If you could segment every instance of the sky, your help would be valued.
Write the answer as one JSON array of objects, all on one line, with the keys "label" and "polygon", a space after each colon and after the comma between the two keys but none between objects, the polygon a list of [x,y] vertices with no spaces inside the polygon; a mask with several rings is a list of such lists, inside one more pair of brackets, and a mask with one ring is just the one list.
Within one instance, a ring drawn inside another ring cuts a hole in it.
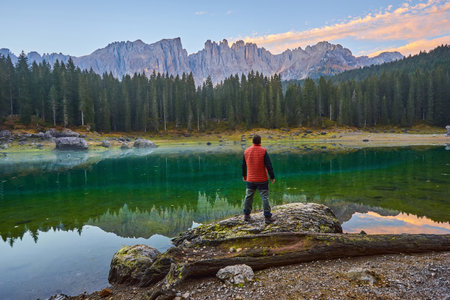
[{"label": "sky", "polygon": [[219,41],[226,39],[231,43],[238,40],[255,43],[275,54],[324,41],[342,45],[358,56],[365,55],[373,56],[384,51],[400,51],[404,56],[432,49],[441,44],[450,44],[450,0],[311,0],[283,0],[273,1],[266,0],[178,1],[129,0],[125,1],[107,0],[60,0],[22,1],[0,0],[0,48],[8,48],[14,53],[36,51],[42,54],[55,52],[77,56],[87,55],[116,41],[134,41],[138,39],[150,44],[166,38],[180,37],[183,45],[189,54],[201,50],[206,40]]}]

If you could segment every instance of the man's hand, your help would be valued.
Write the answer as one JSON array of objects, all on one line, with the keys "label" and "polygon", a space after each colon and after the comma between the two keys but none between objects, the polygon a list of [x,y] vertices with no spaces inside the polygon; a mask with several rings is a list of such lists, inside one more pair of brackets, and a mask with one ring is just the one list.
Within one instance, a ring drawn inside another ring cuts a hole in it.
[{"label": "man's hand", "polygon": [[246,178],[244,176],[243,179],[244,183],[246,180]]},{"label": "man's hand", "polygon": [[274,184],[275,183],[275,179],[272,179],[271,183]]}]

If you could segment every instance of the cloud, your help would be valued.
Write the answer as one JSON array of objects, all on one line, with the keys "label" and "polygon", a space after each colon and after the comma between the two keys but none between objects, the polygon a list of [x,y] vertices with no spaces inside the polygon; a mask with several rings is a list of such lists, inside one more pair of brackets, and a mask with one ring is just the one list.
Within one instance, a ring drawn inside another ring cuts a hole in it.
[{"label": "cloud", "polygon": [[371,57],[378,55],[383,52],[390,51],[398,51],[404,55],[415,54],[421,51],[428,51],[433,49],[439,45],[446,45],[444,44],[450,45],[450,35],[445,36],[437,38],[431,40],[425,39],[417,40],[402,46],[398,47],[389,48],[381,50],[376,51],[367,55]]},{"label": "cloud", "polygon": [[[365,41],[392,41],[410,44],[421,41],[433,41],[435,37],[446,35],[450,35],[450,2],[443,0],[430,0],[413,5],[404,2],[399,8],[394,8],[390,5],[385,9],[376,13],[371,13],[364,16],[350,18],[343,22],[302,31],[291,31],[282,33],[257,36],[248,36],[242,39],[246,42],[252,42],[264,47],[273,52],[278,53],[290,48],[304,47],[322,41],[332,41],[340,39],[349,39]],[[408,48],[404,45],[405,49],[413,49],[412,45]]]},{"label": "cloud", "polygon": [[227,10],[226,13],[226,15],[230,15],[234,12],[231,10]]},{"label": "cloud", "polygon": [[208,13],[205,11],[197,11],[196,10],[195,15],[204,15]]}]

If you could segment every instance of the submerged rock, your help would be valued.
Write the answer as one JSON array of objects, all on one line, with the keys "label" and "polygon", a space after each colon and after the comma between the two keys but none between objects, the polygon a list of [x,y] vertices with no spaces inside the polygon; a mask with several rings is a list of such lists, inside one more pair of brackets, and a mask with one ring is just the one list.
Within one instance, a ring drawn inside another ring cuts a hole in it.
[{"label": "submerged rock", "polygon": [[161,253],[156,249],[145,245],[136,245],[134,246],[126,246],[122,248],[117,252],[115,254],[112,259],[108,279],[110,283],[129,284],[138,284],[143,278],[146,270],[150,268],[155,260]]},{"label": "submerged rock", "polygon": [[250,266],[243,264],[239,265],[234,265],[225,267],[221,269],[217,272],[216,277],[225,282],[229,284],[241,285],[254,280],[254,272]]},{"label": "submerged rock", "polygon": [[84,139],[75,137],[60,137],[62,138],[57,138],[55,139],[56,149],[61,150],[86,150],[88,149],[88,145],[86,141]]},{"label": "submerged rock", "polygon": [[204,240],[217,240],[256,234],[260,234],[276,232],[309,232],[332,233],[342,233],[342,227],[330,208],[322,204],[310,203],[305,204],[301,203],[291,203],[286,205],[275,206],[272,211],[275,221],[269,225],[265,225],[264,217],[262,212],[251,214],[251,222],[244,222],[243,216],[237,216],[213,223],[203,225],[180,234],[180,236],[173,239],[174,245],[180,245],[186,242],[191,243],[195,243]]},{"label": "submerged rock", "polygon": [[135,140],[134,145],[135,148],[156,148],[156,146],[152,141],[145,139],[139,138]]}]

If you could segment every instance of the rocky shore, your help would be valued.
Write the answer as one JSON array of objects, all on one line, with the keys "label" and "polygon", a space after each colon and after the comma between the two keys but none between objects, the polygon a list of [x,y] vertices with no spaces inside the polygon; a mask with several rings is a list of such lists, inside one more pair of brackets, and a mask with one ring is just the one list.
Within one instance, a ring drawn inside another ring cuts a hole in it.
[{"label": "rocky shore", "polygon": [[156,145],[141,141],[151,140],[158,145],[189,145],[218,146],[233,145],[237,146],[249,144],[254,133],[262,136],[264,144],[277,146],[295,144],[299,151],[305,152],[318,150],[319,151],[350,150],[355,148],[366,147],[441,145],[450,144],[450,133],[440,128],[426,127],[386,129],[365,129],[347,128],[331,128],[324,130],[310,129],[306,128],[254,129],[250,131],[210,132],[185,132],[177,130],[172,130],[165,133],[154,134],[150,133],[100,133],[91,131],[63,128],[57,129],[53,128],[36,130],[0,129],[0,150],[3,155],[10,152],[51,150],[55,149],[102,150],[113,148],[122,149],[153,147]]},{"label": "rocky shore", "polygon": [[[450,252],[442,252],[408,255],[401,254],[324,260],[285,266],[269,268],[255,272],[254,280],[242,286],[227,284],[213,276],[188,280],[179,287],[176,292],[178,299],[207,299],[211,300],[226,299],[331,299],[450,299]],[[65,298],[74,300],[89,299],[93,300],[108,299],[120,299],[124,300],[141,299],[149,299],[149,288],[132,287],[124,285],[114,285],[102,291]],[[365,279],[366,273],[376,279],[372,283],[369,276]]]},{"label": "rocky shore", "polygon": [[64,150],[87,150],[94,147],[110,148],[112,144],[123,149],[138,148],[156,148],[156,145],[152,141],[138,137],[133,138],[127,137],[104,137],[103,139],[99,133],[79,133],[66,128],[61,130],[56,130],[54,127],[48,130],[35,133],[28,133],[21,131],[0,130],[0,149],[5,150],[15,147],[14,150],[32,149],[37,150],[49,149]]},{"label": "rocky shore", "polygon": [[[109,278],[111,287],[89,295],[83,294],[70,299],[237,299],[341,299],[345,298],[368,299],[416,299],[447,299],[450,295],[449,281],[450,265],[449,261],[450,239],[449,235],[385,235],[343,234],[338,221],[330,209],[323,205],[311,203],[307,204],[293,203],[273,208],[275,223],[264,225],[262,213],[254,214],[251,222],[245,222],[238,216],[198,227],[182,234],[173,240],[175,246],[163,254],[148,246],[123,247],[113,256]],[[51,299],[69,299],[63,295],[58,295]]]}]

